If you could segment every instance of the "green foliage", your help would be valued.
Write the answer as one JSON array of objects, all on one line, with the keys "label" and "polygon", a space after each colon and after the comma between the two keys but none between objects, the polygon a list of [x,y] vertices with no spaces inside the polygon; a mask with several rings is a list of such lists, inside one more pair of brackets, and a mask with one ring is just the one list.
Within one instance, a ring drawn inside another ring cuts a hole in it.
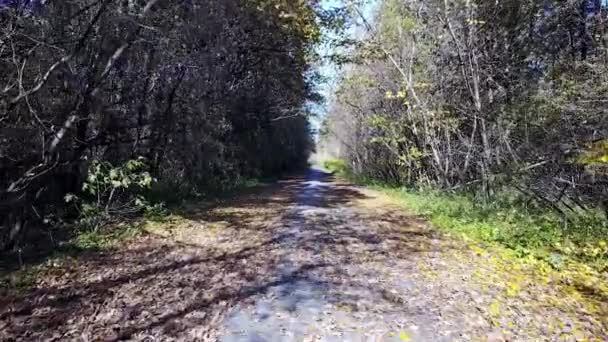
[{"label": "green foliage", "polygon": [[417,25],[416,19],[409,12],[403,4],[403,1],[399,0],[386,0],[383,4],[381,11],[382,18],[379,27],[380,34],[383,38],[386,44],[393,46],[396,46],[405,35],[415,30]]},{"label": "green foliage", "polygon": [[145,159],[139,158],[130,160],[119,166],[114,166],[108,162],[96,161],[91,163],[86,180],[82,187],[83,192],[81,196],[73,194],[67,194],[64,199],[68,203],[73,203],[78,209],[80,214],[79,223],[82,228],[96,230],[101,225],[109,221],[113,215],[143,212],[151,216],[163,215],[164,207],[162,203],[151,204],[145,197],[145,192],[150,189],[155,181],[147,170]]},{"label": "green foliage", "polygon": [[[475,192],[489,202],[501,201],[501,188],[510,186],[543,204],[547,210],[582,213],[595,218],[594,208],[603,208],[608,216],[608,144],[606,140],[605,97],[608,71],[606,65],[607,51],[600,37],[607,27],[599,12],[580,17],[579,1],[552,1],[549,11],[537,1],[437,1],[383,0],[378,2],[373,16],[361,11],[360,26],[368,35],[350,35],[361,39],[352,53],[363,58],[345,69],[327,120],[326,135],[320,138],[330,152],[336,152],[362,176],[406,186],[430,185],[444,190],[465,189]],[[365,52],[369,49],[380,50],[382,59]],[[584,230],[586,225],[576,223],[577,228]]]},{"label": "green foliage", "polygon": [[604,139],[594,143],[590,144],[585,152],[579,157],[578,162],[585,165],[593,166],[597,167],[604,166],[604,167],[608,166],[608,139]]},{"label": "green foliage", "polygon": [[38,278],[40,272],[44,265],[39,265],[25,268],[10,274],[0,274],[0,290],[6,288],[10,288],[18,290],[25,290],[31,287],[35,282]]},{"label": "green foliage", "polygon": [[146,164],[144,159],[141,157],[134,160],[130,160],[117,168],[108,162],[98,161],[94,161],[91,165],[89,169],[87,178],[83,185],[82,190],[94,196],[99,196],[120,189],[149,188],[153,180],[146,168]]},{"label": "green foliage", "polygon": [[81,250],[98,250],[110,248],[119,242],[144,234],[144,231],[140,225],[134,225],[121,224],[103,229],[83,231],[74,238],[71,242],[74,248]]},{"label": "green foliage", "polygon": [[557,265],[555,261],[560,258],[569,258],[588,263],[601,270],[608,267],[608,249],[605,244],[608,237],[608,224],[600,215],[594,216],[590,214],[575,218],[565,227],[564,218],[552,211],[527,208],[511,201],[496,201],[486,204],[477,203],[474,198],[465,194],[452,194],[436,191],[427,191],[423,192],[382,187],[383,191],[397,198],[416,213],[427,217],[438,227],[452,233],[484,242],[495,243],[513,250],[521,257],[533,256]]},{"label": "green foliage", "polygon": [[292,35],[303,37],[306,41],[318,41],[322,35],[317,20],[317,15],[313,8],[305,1],[277,0],[251,0],[248,5],[255,5],[257,11],[262,12],[269,24],[277,24]]},{"label": "green foliage", "polygon": [[487,203],[479,202],[469,193],[449,193],[432,189],[416,190],[388,185],[384,183],[356,176],[349,172],[343,161],[331,160],[325,163],[328,170],[341,170],[340,173],[356,183],[370,186],[388,195],[416,214],[426,217],[437,227],[447,232],[467,239],[500,245],[515,252],[516,256],[523,258],[531,257],[543,260],[557,269],[566,260],[572,260],[589,265],[600,271],[608,269],[608,224],[601,213],[591,213],[566,219],[553,211],[546,210],[543,206],[524,205],[519,197],[511,193],[506,193],[496,196],[497,200]]},{"label": "green foliage", "polygon": [[370,88],[373,88],[378,86],[377,81],[371,77],[367,75],[362,75],[356,74],[354,75],[348,75],[343,81],[343,85],[346,86],[358,86]]},{"label": "green foliage", "polygon": [[328,159],[323,162],[323,167],[330,172],[336,174],[341,175],[345,175],[348,169],[347,165],[345,161],[340,159]]},{"label": "green foliage", "polygon": [[[338,30],[344,23],[340,11],[325,10],[315,1],[268,0],[193,0],[172,7],[171,2],[107,1],[88,3],[81,1],[50,1],[40,5],[45,16],[35,15],[29,10],[18,11],[11,6],[0,6],[1,28],[10,33],[2,39],[5,46],[15,46],[10,56],[0,53],[0,82],[6,90],[0,94],[1,145],[0,150],[0,250],[29,242],[22,231],[48,225],[50,215],[57,221],[69,221],[73,217],[65,207],[78,208],[83,226],[94,228],[109,220],[120,220],[119,216],[164,211],[154,202],[161,201],[176,203],[191,195],[204,196],[240,185],[243,179],[276,176],[305,165],[312,147],[311,128],[308,121],[307,104],[321,101],[314,84],[319,79],[312,66],[319,58],[314,44],[320,43],[323,30]],[[148,156],[146,170],[141,159],[122,163],[136,155]],[[77,82],[71,75],[88,75]],[[19,71],[18,64],[31,66]]]}]

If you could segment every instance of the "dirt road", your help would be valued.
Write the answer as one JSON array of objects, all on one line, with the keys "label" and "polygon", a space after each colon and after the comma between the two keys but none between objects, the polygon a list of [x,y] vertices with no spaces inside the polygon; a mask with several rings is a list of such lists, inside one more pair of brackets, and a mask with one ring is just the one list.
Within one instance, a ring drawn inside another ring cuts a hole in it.
[{"label": "dirt road", "polygon": [[152,233],[112,250],[90,253],[57,261],[48,266],[33,290],[5,296],[0,307],[0,340],[36,340],[239,341],[416,341],[589,340],[606,338],[606,326],[601,314],[573,298],[567,298],[549,281],[543,284],[509,261],[438,233],[422,220],[383,200],[371,191],[349,185],[319,171],[312,170],[305,176],[292,178],[235,199],[211,205],[193,205],[171,221],[148,228]]}]

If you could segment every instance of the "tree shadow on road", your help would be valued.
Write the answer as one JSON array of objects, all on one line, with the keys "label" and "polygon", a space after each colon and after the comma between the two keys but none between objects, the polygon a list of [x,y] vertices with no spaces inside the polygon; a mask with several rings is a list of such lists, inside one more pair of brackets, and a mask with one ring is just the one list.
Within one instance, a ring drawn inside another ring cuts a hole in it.
[{"label": "tree shadow on road", "polygon": [[[381,218],[365,215],[348,208],[350,203],[368,198],[365,194],[350,185],[341,183],[329,175],[314,171],[309,175],[287,179],[251,194],[185,211],[182,215],[190,222],[196,223],[183,238],[175,241],[148,235],[118,249],[87,253],[76,258],[67,258],[59,264],[45,269],[35,288],[20,292],[3,293],[0,299],[0,340],[85,339],[100,338],[105,340],[140,339],[169,336],[193,339],[211,335],[233,306],[251,303],[270,289],[304,282],[323,292],[329,303],[358,308],[360,297],[344,293],[345,286],[366,288],[367,293],[373,293],[374,300],[390,302],[392,306],[400,304],[380,286],[349,281],[350,266],[368,263],[382,263],[392,259],[409,259],[443,246],[432,242],[439,238],[431,232],[420,231],[415,225],[409,226],[406,218],[394,212]],[[214,245],[214,240],[206,240],[206,226],[222,221],[221,244]],[[294,255],[306,256],[294,264],[286,265],[285,260]],[[309,215],[302,215],[303,210],[309,210]]]}]

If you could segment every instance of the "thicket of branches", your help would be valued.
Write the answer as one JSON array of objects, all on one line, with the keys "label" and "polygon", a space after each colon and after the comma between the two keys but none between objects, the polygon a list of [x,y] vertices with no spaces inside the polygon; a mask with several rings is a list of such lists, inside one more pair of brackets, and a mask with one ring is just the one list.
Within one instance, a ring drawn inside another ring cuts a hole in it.
[{"label": "thicket of branches", "polygon": [[84,0],[40,1],[11,0],[0,2],[0,154],[0,250],[14,246],[27,228],[41,226],[52,216],[63,215],[67,194],[80,194],[91,165],[118,174],[122,168],[111,170],[104,165],[140,165],[143,159],[149,172],[170,192],[203,188],[234,181],[239,178],[275,174],[305,163],[311,145],[304,103],[317,98],[310,86],[312,46],[319,38],[314,2],[294,1],[197,0],[191,1],[138,0]]},{"label": "thicket of branches", "polygon": [[539,1],[535,0],[478,1],[474,0],[383,0],[375,18],[366,18],[359,12],[359,21],[365,32],[365,38],[354,51],[356,56],[345,67],[344,76],[324,128],[323,148],[347,160],[355,173],[365,176],[409,186],[430,185],[446,189],[468,189],[487,199],[504,190],[515,191],[565,214],[599,206],[608,207],[608,37],[607,33],[608,9],[598,0]]}]

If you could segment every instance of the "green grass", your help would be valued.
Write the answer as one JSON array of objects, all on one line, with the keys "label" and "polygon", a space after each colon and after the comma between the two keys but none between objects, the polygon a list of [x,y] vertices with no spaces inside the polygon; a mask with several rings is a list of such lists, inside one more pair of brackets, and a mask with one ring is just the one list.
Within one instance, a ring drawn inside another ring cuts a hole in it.
[{"label": "green grass", "polygon": [[141,235],[145,233],[141,224],[125,224],[115,226],[107,227],[97,230],[87,230],[81,232],[74,238],[70,242],[73,247],[79,250],[101,250],[110,248],[121,242]]},{"label": "green grass", "polygon": [[322,164],[323,167],[330,172],[335,174],[344,175],[348,172],[348,168],[346,162],[342,160],[338,159],[326,159]]},{"label": "green grass", "polygon": [[66,258],[77,257],[84,253],[105,250],[118,246],[121,242],[145,233],[142,224],[120,224],[110,226],[95,230],[87,229],[80,229],[75,236],[50,252],[46,257],[39,262],[29,264],[27,263],[20,269],[12,271],[0,272],[0,289],[9,288],[19,291],[25,290],[31,287],[47,267],[48,265],[59,264]]},{"label": "green grass", "polygon": [[564,258],[570,258],[590,264],[602,270],[608,266],[608,249],[605,244],[608,231],[605,220],[594,217],[585,217],[571,218],[568,228],[564,228],[564,219],[549,209],[544,212],[535,209],[531,210],[505,201],[499,201],[484,205],[476,203],[472,198],[466,195],[450,194],[432,191],[422,192],[404,189],[377,187],[377,188],[402,202],[408,209],[429,219],[435,226],[458,235],[485,242],[496,243],[513,250],[522,257],[530,255],[546,260],[554,266],[559,267]]},{"label": "green grass", "polygon": [[74,234],[68,241],[64,241],[62,245],[51,251],[43,262],[32,264],[24,264],[21,270],[0,273],[0,289],[5,288],[25,289],[31,286],[42,269],[49,263],[59,262],[68,257],[77,257],[83,253],[101,251],[119,247],[122,243],[133,238],[146,234],[146,228],[150,223],[163,224],[170,217],[172,212],[179,212],[183,206],[189,202],[199,202],[203,200],[211,200],[234,196],[242,192],[252,191],[256,188],[274,182],[275,178],[240,178],[232,182],[224,184],[213,189],[209,189],[203,194],[196,194],[166,185],[160,185],[152,189],[146,194],[151,203],[156,203],[145,208],[141,216],[133,220],[127,219],[123,222],[103,225],[95,229],[76,221],[72,227]]},{"label": "green grass", "polygon": [[569,260],[584,263],[600,271],[608,271],[608,221],[599,213],[590,213],[566,219],[553,210],[540,206],[525,205],[525,201],[511,193],[505,192],[488,203],[482,203],[469,193],[448,193],[435,190],[419,190],[395,187],[352,175],[343,162],[333,160],[323,164],[327,169],[359,184],[369,186],[387,195],[412,212],[426,218],[439,229],[464,238],[498,245],[514,251],[517,256],[538,258],[546,261],[554,267],[559,268]]}]

